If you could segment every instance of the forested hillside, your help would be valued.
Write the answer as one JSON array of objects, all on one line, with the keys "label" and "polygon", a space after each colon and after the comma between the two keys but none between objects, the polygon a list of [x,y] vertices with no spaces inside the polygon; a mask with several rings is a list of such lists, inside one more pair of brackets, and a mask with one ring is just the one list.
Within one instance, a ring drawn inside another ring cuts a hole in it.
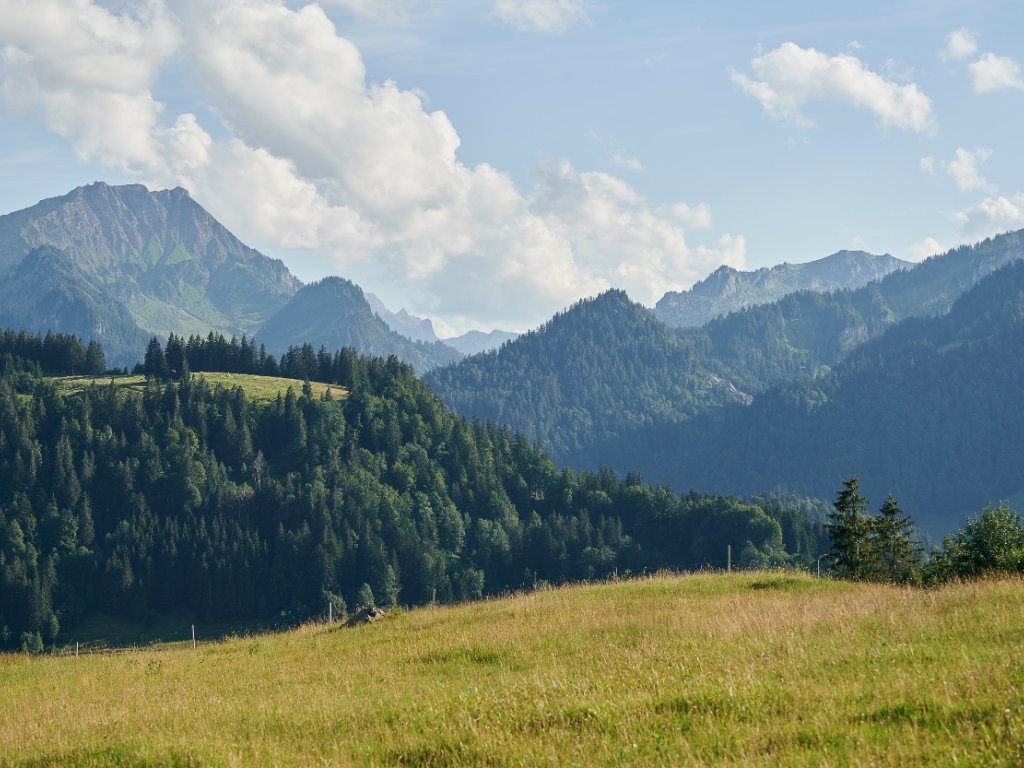
[{"label": "forested hillside", "polygon": [[451,407],[465,416],[497,420],[541,442],[561,461],[598,441],[606,440],[640,425],[687,419],[711,406],[742,400],[746,397],[709,369],[706,339],[683,336],[658,321],[642,306],[630,301],[623,291],[610,291],[590,300],[582,301],[542,326],[493,352],[472,356],[458,365],[431,371],[424,379]]},{"label": "forested hillside", "polygon": [[829,495],[837,477],[860,474],[868,496],[879,500],[893,492],[922,527],[934,533],[947,533],[983,504],[1014,496],[1022,489],[1024,398],[1024,263],[1018,261],[989,276],[958,300],[947,316],[909,319],[858,349],[832,372],[818,379],[782,384],[757,397],[750,407],[725,409],[685,424],[667,423],[606,444],[598,452],[615,466],[641,467],[655,480],[683,488],[696,487],[742,494],[779,486],[806,495]]},{"label": "forested hillside", "polygon": [[593,578],[624,571],[721,563],[728,543],[738,564],[788,562],[787,548],[805,560],[821,549],[822,529],[782,499],[759,506],[731,499],[653,489],[633,475],[620,482],[611,471],[590,474],[558,469],[540,449],[505,428],[457,418],[398,360],[361,357],[349,350],[321,357],[335,389],[332,396],[313,397],[310,389],[291,390],[269,403],[253,402],[241,388],[209,387],[199,374],[148,386],[143,393],[97,385],[65,397],[54,383],[24,375],[0,377],[0,630],[4,646],[40,647],[92,610],[141,617],[151,612],[189,611],[206,621],[300,618],[321,612],[328,602],[351,606],[370,595],[384,605],[460,600],[544,581]]},{"label": "forested hillside", "polygon": [[352,282],[338,277],[329,277],[302,288],[258,333],[259,341],[275,354],[283,353],[288,347],[307,343],[316,348],[325,347],[332,350],[350,346],[367,355],[384,357],[394,355],[411,364],[418,373],[461,359],[462,355],[456,350],[437,341],[414,341],[393,331],[372,309],[362,290]]},{"label": "forested hillside", "polygon": [[525,335],[490,354],[472,356],[454,366],[433,371],[424,378],[462,416],[496,419],[541,441],[560,462],[583,466],[606,464],[648,472],[647,451],[627,458],[616,449],[617,438],[656,423],[678,424],[725,403],[750,402],[750,397],[784,381],[824,375],[859,346],[905,318],[946,313],[957,297],[993,271],[1024,256],[1020,231],[956,250],[853,291],[793,293],[774,303],[751,307],[717,319],[700,328],[672,329],[657,321],[651,313],[616,290],[578,304],[534,332]]}]

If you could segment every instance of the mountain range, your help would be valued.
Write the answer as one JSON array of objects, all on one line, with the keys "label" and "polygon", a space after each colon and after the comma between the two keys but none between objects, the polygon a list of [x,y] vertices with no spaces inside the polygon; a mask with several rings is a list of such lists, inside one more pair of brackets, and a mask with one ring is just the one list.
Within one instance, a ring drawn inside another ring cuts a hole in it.
[{"label": "mountain range", "polygon": [[[616,290],[580,304],[494,353],[470,357],[455,366],[429,372],[425,380],[462,415],[497,419],[543,442],[561,462],[583,467],[609,466],[641,472],[685,490],[706,483],[735,492],[754,492],[779,486],[804,493],[829,494],[846,475],[878,467],[875,459],[862,453],[857,460],[827,465],[828,443],[807,441],[817,447],[819,461],[793,465],[784,473],[747,474],[743,486],[730,486],[738,465],[720,459],[728,450],[748,458],[754,467],[774,450],[742,420],[761,413],[766,423],[790,423],[791,414],[770,404],[785,387],[830,380],[832,371],[861,350],[883,348],[898,336],[885,333],[906,319],[944,316],[959,298],[985,278],[1024,256],[1021,231],[955,250],[857,289],[820,293],[800,290],[770,304],[749,307],[695,328],[673,329]],[[980,496],[976,486],[965,496],[930,497],[912,489],[911,501],[927,505],[922,516],[940,527],[991,499]],[[967,444],[955,430],[937,441],[951,448],[931,470],[954,478]],[[881,393],[860,393],[865,409],[885,410],[885,401]],[[911,418],[932,419],[923,400],[905,402]],[[970,399],[984,390],[986,398],[997,396],[989,389],[967,389],[960,407],[974,408]],[[857,425],[834,424],[836,436]],[[730,466],[717,475],[700,467]],[[725,423],[720,434],[704,423]],[[699,457],[690,473],[688,457]],[[878,483],[893,476],[878,472]],[[849,417],[864,422],[864,413]],[[1012,345],[1012,334],[1002,340]]]},{"label": "mountain range", "polygon": [[131,366],[140,359],[150,336],[206,334],[213,331],[230,336],[256,336],[276,353],[293,344],[330,342],[367,343],[360,351],[381,355],[395,354],[421,370],[456,359],[460,354],[438,344],[419,345],[391,330],[375,316],[362,294],[334,283],[306,287],[281,263],[245,245],[180,188],[153,192],[140,185],[114,186],[96,182],[0,218],[0,324],[41,332],[62,331],[101,341],[110,364]]},{"label": "mountain range", "polygon": [[411,364],[419,374],[435,366],[454,362],[463,357],[458,351],[439,342],[414,341],[393,331],[371,308],[361,288],[349,281],[339,277],[328,277],[303,287],[258,331],[257,338],[271,353],[280,354],[293,345],[308,343],[317,349],[322,346],[329,350],[351,347],[364,354],[380,357],[393,355]]},{"label": "mountain range", "polygon": [[403,308],[396,313],[391,311],[378,297],[371,293],[365,293],[366,300],[373,311],[391,330],[410,339],[429,343],[439,341],[465,355],[469,355],[498,348],[505,342],[516,338],[519,334],[496,329],[489,332],[471,330],[463,334],[442,339],[438,339],[431,320],[411,315]]},{"label": "mountain range", "polygon": [[655,315],[668,325],[676,327],[698,327],[717,317],[751,306],[770,303],[796,291],[805,290],[821,292],[858,288],[898,270],[907,269],[912,264],[888,255],[874,255],[866,252],[844,250],[812,262],[797,264],[786,263],[749,272],[740,271],[724,265],[687,291],[666,293],[654,308]]},{"label": "mountain range", "polygon": [[743,494],[772,488],[824,498],[835,492],[840,480],[859,473],[863,493],[878,505],[892,492],[928,532],[945,534],[986,503],[1022,499],[1024,455],[1024,409],[1024,271],[1024,262],[1016,261],[992,273],[960,297],[947,314],[909,319],[859,347],[827,375],[779,383],[755,398],[750,406],[718,408],[686,423],[668,423],[623,434],[594,451],[613,466],[632,467],[642,462],[645,479],[675,486]]},{"label": "mountain range", "polygon": [[543,444],[558,462],[584,468],[605,465],[637,471],[682,490],[696,487],[735,494],[777,489],[826,496],[850,473],[862,473],[872,493],[901,492],[929,527],[947,529],[993,494],[1024,494],[1009,468],[1016,459],[1012,414],[1003,406],[1016,402],[1016,350],[1024,308],[1014,287],[1024,280],[1014,264],[1024,256],[1024,233],[1016,231],[910,265],[891,257],[844,251],[805,265],[786,264],[746,273],[722,267],[688,292],[668,294],[650,311],[616,289],[578,303],[522,337],[496,330],[439,341],[429,320],[389,309],[349,280],[332,276],[305,286],[281,263],[243,244],[181,189],[151,192],[137,185],[115,187],[98,182],[0,218],[0,324],[42,333],[52,330],[102,342],[112,366],[138,362],[150,336],[247,335],[276,355],[303,343],[332,350],[342,347],[408,362],[444,401],[464,416],[498,421]]}]

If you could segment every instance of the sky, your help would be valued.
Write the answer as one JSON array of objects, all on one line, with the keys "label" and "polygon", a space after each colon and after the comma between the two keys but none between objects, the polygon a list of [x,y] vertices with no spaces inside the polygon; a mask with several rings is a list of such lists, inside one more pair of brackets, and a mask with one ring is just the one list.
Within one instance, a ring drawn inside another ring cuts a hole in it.
[{"label": "sky", "polygon": [[11,212],[93,181],[184,188],[244,242],[282,260],[305,282],[338,273],[378,295],[389,307],[432,318],[442,336],[474,329],[526,330],[578,299],[615,287],[650,307],[668,290],[684,290],[722,264],[744,269],[813,260],[842,249],[861,249],[913,260],[1024,225],[1024,154],[1019,147],[1024,105],[1024,4],[1017,0],[932,0],[843,3],[649,0],[325,0],[310,5],[280,0],[0,0],[0,213]]}]

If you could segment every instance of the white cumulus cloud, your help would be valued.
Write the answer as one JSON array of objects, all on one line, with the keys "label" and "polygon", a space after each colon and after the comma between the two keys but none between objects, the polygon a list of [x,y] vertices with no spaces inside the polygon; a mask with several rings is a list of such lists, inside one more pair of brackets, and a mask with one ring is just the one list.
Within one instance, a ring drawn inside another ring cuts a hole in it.
[{"label": "white cumulus cloud", "polygon": [[964,240],[979,240],[1015,229],[1024,228],[1024,193],[1019,193],[1009,196],[991,196],[955,215],[954,219],[959,223]]},{"label": "white cumulus cloud", "polygon": [[[539,164],[532,189],[521,190],[507,174],[485,163],[470,167],[458,159],[459,135],[444,111],[429,110],[419,94],[390,81],[370,82],[359,49],[337,32],[327,15],[315,4],[292,10],[280,0],[176,0],[167,6],[154,0],[110,11],[89,0],[0,0],[0,43],[4,55],[0,81],[4,109],[32,116],[73,143],[79,153],[154,186],[182,185],[241,237],[267,248],[278,246],[329,255],[337,271],[382,295],[398,297],[409,310],[439,318],[454,330],[483,326],[522,329],[538,323],[577,298],[614,286],[624,288],[636,299],[653,304],[665,291],[684,288],[722,263],[745,266],[745,240],[727,234],[708,244],[690,245],[686,232],[711,223],[707,205],[652,206],[627,183],[610,174],[579,172],[565,160],[545,159]],[[194,113],[171,115],[152,93],[161,68],[172,60],[203,87],[197,97],[216,115],[220,125],[204,125]],[[45,4],[48,14],[29,13]]]},{"label": "white cumulus cloud", "polygon": [[57,0],[1,0],[0,15],[0,105],[10,113],[41,119],[56,133],[72,141],[78,155],[84,160],[97,161],[131,172],[162,165],[162,154],[155,136],[163,107],[149,93],[161,65],[178,46],[178,30],[164,7],[154,2],[141,5],[135,15],[115,14],[94,3]]},{"label": "white cumulus cloud", "polygon": [[961,191],[986,190],[994,191],[992,185],[982,176],[980,168],[988,159],[991,155],[991,149],[978,148],[972,151],[962,148],[958,148],[955,153],[954,159],[943,164],[944,169],[954,180]]},{"label": "white cumulus cloud", "polygon": [[754,59],[751,63],[752,75],[736,72],[732,73],[732,81],[746,93],[758,100],[770,115],[806,126],[813,124],[801,111],[810,102],[825,100],[844,103],[871,110],[883,125],[920,132],[933,130],[936,124],[931,99],[913,83],[901,84],[869,69],[856,57],[848,54],[830,56],[811,48],[806,49],[788,41],[777,48]]},{"label": "white cumulus cloud", "polygon": [[945,41],[946,45],[944,52],[945,58],[958,60],[972,56],[977,50],[977,44],[974,36],[972,32],[966,28],[960,28],[948,34]]},{"label": "white cumulus cloud", "polygon": [[969,65],[973,88],[976,93],[987,93],[1002,90],[1013,89],[1024,90],[1024,79],[1022,79],[1020,66],[1012,59],[1008,57],[1000,57],[990,52],[984,54],[975,62]]},{"label": "white cumulus cloud", "polygon": [[922,240],[909,246],[906,255],[909,260],[916,262],[923,261],[931,256],[945,252],[947,250],[939,241],[932,237],[927,237]]},{"label": "white cumulus cloud", "polygon": [[494,6],[495,16],[504,23],[518,30],[554,34],[560,34],[577,24],[589,20],[589,0],[497,0]]}]

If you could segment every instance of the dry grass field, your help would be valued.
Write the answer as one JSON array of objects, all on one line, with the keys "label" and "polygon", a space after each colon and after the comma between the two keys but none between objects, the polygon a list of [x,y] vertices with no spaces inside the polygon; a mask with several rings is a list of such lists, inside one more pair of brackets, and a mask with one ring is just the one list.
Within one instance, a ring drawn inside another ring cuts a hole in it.
[{"label": "dry grass field", "polygon": [[988,581],[928,591],[826,581],[778,572],[727,575],[668,576],[549,590],[473,604],[399,612],[371,625],[349,629],[319,623],[281,634],[232,639],[211,644],[78,657],[0,656],[0,766],[644,765],[827,766],[1024,765],[1024,584],[1019,580]]}]

